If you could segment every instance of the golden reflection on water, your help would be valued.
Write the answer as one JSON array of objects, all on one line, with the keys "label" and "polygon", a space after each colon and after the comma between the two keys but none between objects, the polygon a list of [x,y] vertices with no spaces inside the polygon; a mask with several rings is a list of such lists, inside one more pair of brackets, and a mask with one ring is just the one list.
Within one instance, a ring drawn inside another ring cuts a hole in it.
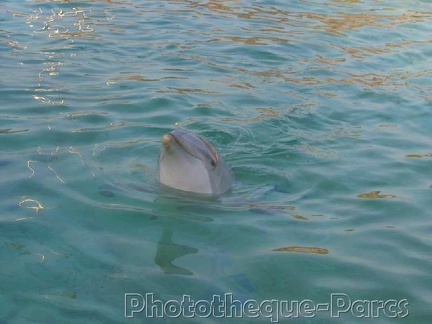
[{"label": "golden reflection on water", "polygon": [[182,94],[193,93],[212,94],[220,94],[220,92],[218,91],[212,90],[208,90],[196,88],[184,88],[172,87],[168,87],[165,89],[161,89],[156,91],[156,92],[161,93],[178,93]]},{"label": "golden reflection on water", "polygon": [[291,216],[294,218],[300,220],[308,220],[310,219],[302,215],[296,214]]},{"label": "golden reflection on water", "polygon": [[[220,0],[217,1],[213,0],[209,0],[207,6],[208,9],[212,11],[218,12],[219,11],[223,11],[227,12],[228,11],[232,11],[233,7],[230,7],[228,4],[232,3],[237,3],[240,1],[238,0],[232,0],[228,1]],[[223,4],[226,2],[229,3],[227,4]],[[197,2],[194,3],[198,4]]]},{"label": "golden reflection on water", "polygon": [[241,84],[239,83],[229,83],[228,86],[233,88],[246,89],[251,89],[256,88],[255,86],[247,82],[245,82]]},{"label": "golden reflection on water", "polygon": [[[196,1],[185,0],[177,2],[188,4],[191,8],[204,7],[216,14],[225,15],[233,15],[239,18],[246,19],[257,19],[275,21],[295,25],[295,20],[301,20],[308,19],[316,23],[314,29],[322,29],[332,33],[343,35],[343,30],[350,30],[365,27],[391,27],[398,24],[405,23],[414,23],[427,21],[432,15],[432,11],[427,12],[409,11],[402,11],[396,8],[371,8],[364,13],[342,12],[338,6],[330,4],[327,6],[338,8],[330,14],[319,13],[315,12],[293,11],[283,10],[273,6],[268,6],[252,5],[244,6],[238,1],[210,1],[207,3],[203,3]],[[340,8],[354,9],[356,7],[348,5],[351,3],[361,3],[361,1],[344,1],[340,0],[332,2],[346,3],[346,5]]]},{"label": "golden reflection on water", "polygon": [[283,247],[274,249],[271,251],[284,252],[291,252],[304,253],[323,254],[328,254],[330,250],[323,248],[318,247],[298,246],[286,246],[288,247]]},{"label": "golden reflection on water", "polygon": [[255,109],[258,114],[257,116],[251,117],[242,117],[244,118],[236,117],[229,117],[223,118],[223,121],[228,122],[232,122],[251,123],[266,120],[266,119],[278,117],[280,115],[280,111],[270,107],[258,107]]},{"label": "golden reflection on water", "polygon": [[424,154],[406,154],[406,157],[409,158],[414,158],[418,159],[432,157],[432,153],[428,153]]},{"label": "golden reflection on water", "polygon": [[[426,21],[432,17],[432,12],[421,12],[384,8],[379,10],[372,8],[359,13],[353,11],[356,1],[334,1],[327,6],[336,8],[331,14],[280,9],[272,6],[252,5],[245,5],[238,1],[211,1],[204,3],[198,1],[182,0],[175,3],[185,5],[174,10],[164,6],[156,9],[151,8],[149,14],[165,14],[172,12],[199,16],[204,19],[209,15],[230,19],[234,17],[238,18],[239,24],[228,30],[223,26],[213,26],[212,31],[201,34],[197,31],[191,31],[197,35],[191,44],[183,42],[176,44],[181,49],[195,48],[205,35],[209,36],[205,41],[238,44],[242,46],[252,46],[296,43],[308,29],[321,31],[346,37],[346,32],[366,27],[379,28],[392,28],[400,24],[416,23]],[[17,12],[12,13],[14,17],[23,17],[29,27],[33,28],[33,32],[45,34],[49,37],[74,41],[73,38],[103,38],[98,33],[98,24],[121,32],[126,31],[110,22],[117,19],[108,7],[102,15],[91,6],[85,8],[78,6],[70,8],[44,10],[40,8],[30,14]],[[330,83],[349,84],[358,84],[367,87],[402,87],[406,85],[402,80],[425,76],[428,72],[405,71],[403,76],[379,73],[343,73],[339,78],[322,76],[300,75],[294,66],[287,70],[283,70],[279,67],[263,70],[233,66],[227,63],[216,63],[205,56],[196,55],[189,58],[217,68],[261,78],[274,78],[282,82],[287,82],[303,86],[321,85]],[[302,58],[306,63],[317,62],[322,70],[339,69],[339,65],[344,64],[348,58],[362,59],[370,55],[382,55],[418,43],[418,40],[402,39],[382,44],[349,46],[338,44],[330,44],[341,53],[335,57],[327,57],[319,52],[314,59]],[[54,78],[60,75],[63,61],[55,58],[57,54],[51,54],[50,59],[39,73],[37,91],[51,92],[50,95],[34,94],[33,98],[45,104],[64,105],[64,98],[52,98],[58,90],[45,82],[49,78]],[[104,84],[109,85],[122,81],[161,82],[165,80],[188,80],[186,76],[170,75],[151,77],[126,71],[107,80]],[[191,93],[218,94],[222,92],[209,89],[178,87],[166,87],[156,91],[160,93],[173,93],[186,94]],[[246,90],[256,88],[253,82],[229,82],[227,86]],[[137,6],[131,1],[122,1],[100,0],[91,3],[107,3],[112,5]],[[27,45],[9,41],[8,45],[25,50]],[[263,114],[250,120],[252,122],[271,115]],[[57,2],[68,3],[68,1],[36,1],[35,3]],[[326,91],[327,97],[336,95]],[[189,13],[183,8],[190,8]],[[424,39],[423,43],[431,43]],[[298,30],[301,25],[303,30]]]},{"label": "golden reflection on water", "polygon": [[387,194],[380,194],[381,191],[370,191],[372,192],[362,193],[357,195],[358,198],[371,199],[382,199],[393,198],[397,197],[395,195]]},{"label": "golden reflection on water", "polygon": [[[174,13],[181,13],[181,17],[198,17],[206,23],[206,18],[217,17],[235,22],[228,29],[221,23],[216,24],[206,31],[190,30],[192,36],[185,42],[179,41],[174,44],[183,51],[198,48],[204,42],[226,43],[232,46],[268,46],[268,51],[273,52],[271,47],[301,42],[305,33],[318,31],[347,37],[347,32],[368,27],[375,29],[393,29],[401,24],[411,24],[428,21],[432,16],[432,11],[417,12],[413,10],[401,10],[389,8],[373,8],[355,12],[357,1],[333,1],[326,5],[334,10],[329,14],[310,11],[282,10],[276,7],[257,4],[245,4],[240,1],[211,1],[205,2],[186,0],[179,0],[174,10],[164,4],[156,8],[152,7],[144,13],[150,15],[168,15]],[[285,82],[303,86],[338,84],[361,85],[367,90],[378,87],[391,87],[392,92],[401,87],[406,87],[411,78],[419,78],[427,76],[432,70],[426,68],[420,71],[368,72],[343,71],[343,66],[350,58],[362,60],[369,56],[376,56],[399,52],[411,45],[430,44],[430,40],[402,38],[375,44],[342,45],[344,42],[328,44],[337,52],[329,57],[318,51],[311,57],[298,57],[297,61],[303,66],[313,64],[317,70],[336,72],[337,76],[328,76],[321,74],[315,74],[313,69],[303,69],[295,64],[279,64],[271,67],[239,66],[225,60],[213,61],[211,55],[192,53],[178,55],[189,60],[194,60],[213,68],[226,70],[228,74],[241,74],[247,82],[232,78],[227,83],[225,79],[213,80],[231,88],[247,90],[258,88],[253,79],[274,79],[275,84]],[[6,11],[14,17],[23,19],[35,35],[45,35],[49,38],[68,41],[60,46],[73,48],[76,38],[105,40],[101,30],[109,30],[122,33],[126,31],[121,24],[131,25],[137,23],[137,19],[146,17],[125,17],[115,11],[116,5],[136,7],[142,13],[141,9],[132,1],[99,0],[90,2],[89,6],[84,7],[77,4],[67,8],[56,7],[44,10],[42,4],[51,3],[75,3],[68,1],[42,1],[32,1],[42,6],[30,13]],[[43,51],[46,61],[38,74],[33,98],[43,104],[64,105],[66,100],[61,94],[61,79],[65,58],[53,51]],[[118,72],[104,83],[108,86],[125,81],[162,83],[166,80],[189,80],[187,72],[194,73],[195,69],[184,69],[175,67],[161,66],[160,71],[168,72],[162,76],[157,73],[144,75],[132,70]],[[155,92],[167,94],[224,94],[222,90],[213,90],[211,84],[204,88],[193,86],[160,86]],[[277,111],[259,111],[259,116],[236,117],[224,118],[228,122],[254,122],[277,116]],[[28,51],[28,45],[9,39],[6,44],[15,50]],[[316,90],[319,94],[328,97],[333,97],[338,95],[328,91]],[[102,10],[90,4],[104,3],[111,4]],[[305,99],[298,107],[315,107]],[[420,92],[424,100],[432,100],[430,94]],[[161,39],[148,44],[161,47]],[[162,51],[161,55],[171,55]],[[185,72],[181,76],[175,72]],[[70,54],[80,56],[79,52]]]},{"label": "golden reflection on water", "polygon": [[240,43],[247,45],[266,45],[274,43],[289,43],[289,40],[284,38],[268,36],[256,36],[246,37],[232,36],[228,35],[218,38],[211,40],[214,41],[221,41],[228,40],[233,42]]},{"label": "golden reflection on water", "polygon": [[106,83],[110,85],[123,81],[128,81],[149,82],[158,82],[164,80],[185,80],[189,79],[187,77],[179,76],[166,76],[158,78],[147,78],[144,76],[137,74],[134,72],[125,71],[120,73],[120,76],[113,77],[109,79]]},{"label": "golden reflection on water", "polygon": [[[301,26],[305,27],[302,33],[306,32],[308,28],[319,31],[323,31],[340,36],[347,37],[346,31],[363,29],[367,27],[378,29],[393,29],[401,24],[413,24],[428,21],[432,16],[432,11],[426,11],[420,12],[387,8],[372,8],[356,14],[354,4],[360,1],[337,1],[345,4],[340,7],[336,4],[329,4],[329,7],[334,6],[336,10],[329,14],[315,12],[293,11],[282,10],[273,7],[256,5],[244,6],[236,2],[230,2],[202,4],[196,1],[179,1],[194,7],[206,6],[213,13],[227,18],[235,16],[244,20],[251,20],[251,24],[238,25],[242,32],[238,34],[229,34],[221,28],[214,32],[219,34],[207,41],[214,42],[230,42],[242,45],[264,45],[285,44],[295,42],[302,37],[296,27]],[[406,71],[402,79],[400,75],[384,74],[379,72],[373,73],[344,73],[346,77],[337,78],[331,77],[300,76],[294,71],[283,71],[278,68],[271,70],[258,71],[251,69],[207,62],[210,65],[254,76],[273,78],[300,85],[319,85],[332,83],[364,85],[368,89],[374,87],[406,87],[404,79],[425,76],[427,72]],[[400,37],[397,41],[379,43],[375,45],[354,45],[330,44],[336,49],[340,51],[340,56],[328,58],[320,54],[312,61],[323,64],[321,68],[325,70],[346,62],[347,58],[362,59],[368,56],[374,56],[388,54],[419,43],[430,43],[430,40],[414,40]],[[424,100],[431,100],[425,93]],[[276,25],[280,25],[269,29],[268,25]],[[232,86],[242,88],[233,82]],[[354,12],[343,12],[350,9]]]},{"label": "golden reflection on water", "polygon": [[336,155],[336,153],[334,151],[316,146],[308,145],[300,145],[302,146],[298,146],[297,149],[304,152],[313,154],[314,155],[321,158],[330,159],[334,158]]}]

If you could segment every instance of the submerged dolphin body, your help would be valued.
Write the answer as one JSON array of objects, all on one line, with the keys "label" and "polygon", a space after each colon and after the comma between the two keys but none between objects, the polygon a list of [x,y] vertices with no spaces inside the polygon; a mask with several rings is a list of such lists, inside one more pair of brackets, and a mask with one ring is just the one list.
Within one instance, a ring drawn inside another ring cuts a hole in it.
[{"label": "submerged dolphin body", "polygon": [[230,189],[233,183],[233,177],[231,171],[226,165],[221,157],[209,142],[200,136],[185,130],[175,130],[162,136],[162,146],[158,161],[157,174],[157,180],[164,185],[184,191],[193,192],[203,194],[217,195],[225,192]]}]

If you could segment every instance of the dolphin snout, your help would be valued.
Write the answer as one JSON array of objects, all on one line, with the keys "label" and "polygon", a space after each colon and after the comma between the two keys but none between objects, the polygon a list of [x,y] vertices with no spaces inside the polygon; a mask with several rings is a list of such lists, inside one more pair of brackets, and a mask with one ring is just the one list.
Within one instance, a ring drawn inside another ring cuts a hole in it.
[{"label": "dolphin snout", "polygon": [[162,136],[162,140],[161,140],[163,145],[166,150],[169,150],[170,148],[170,144],[172,143],[173,137],[171,134],[167,133]]}]

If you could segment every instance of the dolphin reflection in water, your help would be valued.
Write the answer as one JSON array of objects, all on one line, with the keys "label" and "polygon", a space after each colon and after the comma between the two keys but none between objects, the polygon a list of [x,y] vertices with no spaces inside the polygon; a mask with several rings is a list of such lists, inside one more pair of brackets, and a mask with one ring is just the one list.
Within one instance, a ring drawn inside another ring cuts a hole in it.
[{"label": "dolphin reflection in water", "polygon": [[193,275],[193,273],[187,269],[177,266],[173,264],[174,260],[181,257],[185,255],[196,253],[198,252],[198,249],[184,245],[177,244],[172,241],[172,230],[165,229],[159,242],[158,241],[157,251],[155,256],[154,261],[161,269],[164,273],[169,274]]},{"label": "dolphin reflection in water", "polygon": [[162,138],[162,145],[159,157],[157,171],[157,179],[160,183],[169,187],[184,191],[210,195],[219,195],[225,192],[231,188],[233,183],[233,176],[231,171],[226,165],[222,158],[211,144],[202,137],[186,130],[175,130],[171,132],[164,134]]}]

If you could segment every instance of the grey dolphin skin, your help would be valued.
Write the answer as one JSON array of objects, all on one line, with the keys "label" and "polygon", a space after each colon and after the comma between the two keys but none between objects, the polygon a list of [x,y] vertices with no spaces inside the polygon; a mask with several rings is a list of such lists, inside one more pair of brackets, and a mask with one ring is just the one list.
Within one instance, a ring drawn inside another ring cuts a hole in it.
[{"label": "grey dolphin skin", "polygon": [[184,191],[193,192],[203,194],[218,195],[223,193],[230,189],[233,183],[233,177],[231,171],[226,165],[222,158],[210,143],[200,136],[185,130],[174,130],[174,131],[164,134],[162,138],[162,145],[159,157],[157,171],[157,180],[164,185]]}]

